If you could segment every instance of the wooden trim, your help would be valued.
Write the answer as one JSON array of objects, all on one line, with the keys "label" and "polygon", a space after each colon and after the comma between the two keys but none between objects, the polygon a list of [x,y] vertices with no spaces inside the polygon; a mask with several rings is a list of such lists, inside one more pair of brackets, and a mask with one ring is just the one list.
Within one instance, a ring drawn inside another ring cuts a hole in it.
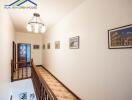
[{"label": "wooden trim", "polygon": [[[21,78],[19,77],[20,75],[19,75],[19,68],[17,69],[17,71],[15,70],[15,71],[13,71],[14,65],[20,64],[21,62],[17,62],[15,63],[15,62],[13,62],[13,60],[11,60],[11,82],[13,82],[13,81],[24,80],[25,79],[31,78],[31,75],[29,75],[31,72],[27,69],[29,67],[31,68],[31,66],[27,66],[27,67],[22,67],[22,77]],[[14,79],[14,73],[17,73],[17,76],[16,76],[17,78]],[[26,73],[26,77],[23,76],[24,72]],[[26,72],[23,70],[26,69]],[[28,73],[30,73],[28,74]],[[29,76],[28,75],[29,75]]]},{"label": "wooden trim", "polygon": [[[16,44],[14,40],[13,43],[13,48],[12,46],[13,49],[13,53],[12,51],[13,55],[12,53],[13,58],[12,58],[14,63],[15,61],[16,63]],[[13,71],[15,71],[16,67],[16,65],[14,65]]]},{"label": "wooden trim", "polygon": [[[26,45],[26,51],[27,49],[27,45],[30,45],[30,58],[31,60],[31,44],[29,43],[17,43],[17,59],[18,63],[20,60],[19,61],[20,56],[19,58],[20,55],[19,54],[20,50],[19,52],[19,45],[23,45],[22,44]],[[26,63],[27,61],[27,51],[26,53]],[[30,62],[31,62],[32,61],[30,61]]]},{"label": "wooden trim", "polygon": [[[32,62],[32,76],[31,74],[33,82],[35,88],[38,86],[35,86],[34,81],[38,81],[37,82],[39,81],[43,86],[46,91],[47,95],[48,93],[49,98],[51,98],[51,100],[58,100],[54,93],[52,91],[49,87],[46,82],[43,78],[42,76],[36,68],[36,67],[33,62],[34,61],[30,61]],[[34,80],[33,78],[35,75],[36,72],[38,78],[40,79],[38,80]],[[40,96],[38,95],[40,95],[40,92],[39,94],[37,90],[34,91],[36,91],[36,95]],[[39,98],[41,97],[36,97]],[[34,72],[35,70],[35,74]],[[34,71],[33,72],[33,70],[34,70]],[[47,99],[46,98],[46,100],[47,100]]]},{"label": "wooden trim", "polygon": [[22,80],[31,78],[32,77],[28,77],[24,78],[14,79],[13,80],[12,82]]},{"label": "wooden trim", "polygon": [[36,65],[36,67],[43,66],[41,65]]},{"label": "wooden trim", "polygon": [[11,82],[13,82],[13,78],[14,68],[13,60],[11,60]]},{"label": "wooden trim", "polygon": [[81,98],[80,98],[73,92],[64,84],[57,78],[48,70],[42,65],[40,66],[45,69],[47,71],[60,83],[70,92],[79,100],[81,100]]}]

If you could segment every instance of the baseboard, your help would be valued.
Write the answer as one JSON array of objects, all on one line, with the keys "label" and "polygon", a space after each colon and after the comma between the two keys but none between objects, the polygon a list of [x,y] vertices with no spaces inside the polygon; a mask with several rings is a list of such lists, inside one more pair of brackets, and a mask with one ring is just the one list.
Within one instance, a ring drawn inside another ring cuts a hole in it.
[{"label": "baseboard", "polygon": [[38,67],[43,67],[43,65],[35,65]]}]

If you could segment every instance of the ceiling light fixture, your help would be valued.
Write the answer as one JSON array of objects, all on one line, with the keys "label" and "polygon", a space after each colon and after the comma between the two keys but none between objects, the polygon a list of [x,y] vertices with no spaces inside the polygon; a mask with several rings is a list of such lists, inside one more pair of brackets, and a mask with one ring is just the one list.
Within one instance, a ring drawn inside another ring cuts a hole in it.
[{"label": "ceiling light fixture", "polygon": [[41,18],[40,20],[40,15],[38,13],[34,13],[33,16],[34,17],[30,20],[29,21],[27,25],[27,31],[31,32],[40,33],[44,33],[46,30],[46,26],[43,24]]}]

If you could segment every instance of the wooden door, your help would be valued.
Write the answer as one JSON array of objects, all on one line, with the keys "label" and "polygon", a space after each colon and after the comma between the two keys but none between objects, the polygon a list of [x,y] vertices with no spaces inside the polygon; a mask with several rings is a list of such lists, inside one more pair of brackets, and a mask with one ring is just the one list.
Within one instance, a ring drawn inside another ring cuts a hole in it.
[{"label": "wooden door", "polygon": [[21,43],[17,45],[17,52],[18,50],[17,54],[18,56],[17,55],[18,63],[18,67],[26,67],[27,57],[27,45],[22,43]]},{"label": "wooden door", "polygon": [[11,55],[14,57],[12,57],[14,65],[13,63],[13,71],[15,71],[16,67],[16,44],[13,40],[13,54]]}]

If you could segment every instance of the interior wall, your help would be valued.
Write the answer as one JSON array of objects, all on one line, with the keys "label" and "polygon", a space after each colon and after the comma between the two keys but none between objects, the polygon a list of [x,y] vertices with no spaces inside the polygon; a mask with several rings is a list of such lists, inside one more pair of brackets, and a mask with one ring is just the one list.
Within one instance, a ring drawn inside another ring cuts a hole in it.
[{"label": "interior wall", "polygon": [[[107,30],[110,29],[130,24],[132,23],[132,0],[87,0],[83,3],[68,15],[64,18],[49,31],[43,36],[44,41],[43,42],[44,44],[51,43],[51,49],[45,49],[43,52],[43,65],[58,78],[68,87],[75,93],[84,100],[132,100],[132,94],[131,96],[132,90],[132,63],[131,59],[132,55],[132,49],[108,49],[108,35]],[[80,36],[80,49],[69,49],[69,38],[75,36]],[[54,49],[54,41],[60,41],[61,45],[61,49]]]},{"label": "interior wall", "polygon": [[11,74],[11,67],[12,51],[12,43],[15,39],[14,36],[15,38],[14,33],[15,33],[14,28],[11,21],[10,17],[7,12],[6,10],[2,9],[0,9],[0,100],[9,100],[10,96],[10,90]]},{"label": "interior wall", "polygon": [[[37,65],[42,65],[42,34],[37,34],[27,33],[23,33],[17,32],[16,35],[16,42],[19,43],[27,43],[31,44],[31,58],[35,59],[34,60],[34,63]],[[33,49],[33,45],[38,45],[41,47],[38,49]]]}]

